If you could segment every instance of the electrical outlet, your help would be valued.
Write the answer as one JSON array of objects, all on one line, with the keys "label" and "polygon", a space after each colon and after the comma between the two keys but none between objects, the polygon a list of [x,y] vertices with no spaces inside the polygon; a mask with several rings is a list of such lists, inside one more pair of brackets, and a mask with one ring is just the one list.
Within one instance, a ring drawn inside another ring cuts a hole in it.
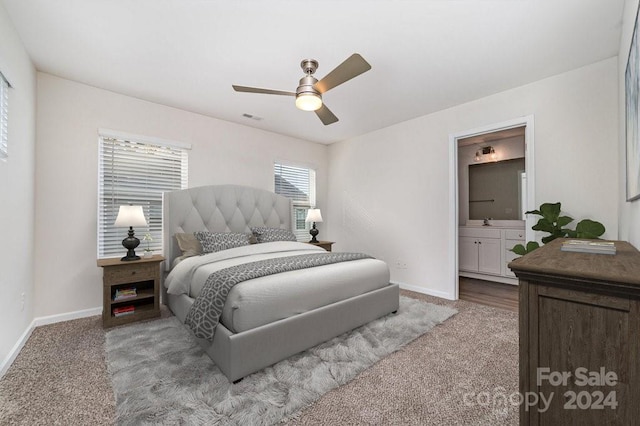
[{"label": "electrical outlet", "polygon": [[26,297],[25,293],[22,293],[21,296],[21,311],[24,311],[25,305],[25,295]]},{"label": "electrical outlet", "polygon": [[403,260],[397,260],[395,264],[396,269],[407,269],[407,262]]}]

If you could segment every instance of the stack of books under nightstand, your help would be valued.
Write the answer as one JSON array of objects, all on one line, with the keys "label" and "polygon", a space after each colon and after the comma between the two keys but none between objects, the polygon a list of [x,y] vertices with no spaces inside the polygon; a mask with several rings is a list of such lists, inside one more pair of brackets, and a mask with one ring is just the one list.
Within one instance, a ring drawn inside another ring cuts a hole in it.
[{"label": "stack of books under nightstand", "polygon": [[135,306],[133,305],[124,305],[126,306],[122,306],[114,307],[112,310],[113,316],[116,317],[120,317],[128,315],[131,315],[135,313]]},{"label": "stack of books under nightstand", "polygon": [[127,288],[120,288],[116,289],[114,294],[113,301],[120,301],[128,299],[134,298],[137,296],[137,292],[136,287],[129,287]]}]

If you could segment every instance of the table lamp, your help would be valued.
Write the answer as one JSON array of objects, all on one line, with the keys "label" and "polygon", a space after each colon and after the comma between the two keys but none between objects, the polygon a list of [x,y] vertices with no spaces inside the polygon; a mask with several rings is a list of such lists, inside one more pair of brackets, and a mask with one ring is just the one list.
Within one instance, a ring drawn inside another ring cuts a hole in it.
[{"label": "table lamp", "polygon": [[114,224],[115,227],[129,227],[128,237],[122,240],[122,245],[127,249],[127,253],[125,257],[121,258],[122,261],[131,261],[140,259],[140,257],[136,255],[134,249],[140,244],[140,240],[134,236],[133,226],[148,226],[143,211],[142,206],[132,206],[128,205],[126,206],[120,206],[118,215]]},{"label": "table lamp", "polygon": [[312,228],[309,231],[312,237],[312,239],[308,242],[316,243],[320,242],[315,237],[320,233],[316,228],[316,222],[323,222],[320,209],[309,209],[306,217],[305,222],[313,222]]}]

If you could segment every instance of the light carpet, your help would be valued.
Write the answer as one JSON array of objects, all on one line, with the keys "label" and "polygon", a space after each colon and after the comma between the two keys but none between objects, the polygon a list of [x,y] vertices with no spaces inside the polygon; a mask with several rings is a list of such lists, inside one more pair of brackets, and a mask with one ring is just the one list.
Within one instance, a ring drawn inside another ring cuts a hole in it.
[{"label": "light carpet", "polygon": [[107,332],[105,343],[107,364],[116,397],[116,410],[117,422],[122,425],[157,424],[239,424],[266,425],[276,423],[293,415],[300,409],[312,403],[329,391],[348,382],[359,373],[386,356],[394,352],[456,313],[455,309],[401,296],[399,313],[384,317],[247,377],[237,384],[232,385],[175,317],[118,328]]}]

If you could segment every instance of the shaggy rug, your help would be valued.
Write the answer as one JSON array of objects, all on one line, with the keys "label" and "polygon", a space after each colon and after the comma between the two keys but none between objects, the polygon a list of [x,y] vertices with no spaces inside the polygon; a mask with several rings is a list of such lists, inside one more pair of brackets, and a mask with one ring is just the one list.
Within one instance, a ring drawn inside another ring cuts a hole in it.
[{"label": "shaggy rug", "polygon": [[224,424],[251,425],[270,425],[292,416],[300,409],[312,403],[329,390],[345,384],[366,368],[405,345],[456,313],[455,309],[436,305],[401,296],[399,313],[381,318],[244,378],[240,383],[232,385],[200,347],[181,323],[174,317],[114,329],[106,333],[106,359],[117,403],[116,413],[118,425],[159,424],[220,425]]}]

